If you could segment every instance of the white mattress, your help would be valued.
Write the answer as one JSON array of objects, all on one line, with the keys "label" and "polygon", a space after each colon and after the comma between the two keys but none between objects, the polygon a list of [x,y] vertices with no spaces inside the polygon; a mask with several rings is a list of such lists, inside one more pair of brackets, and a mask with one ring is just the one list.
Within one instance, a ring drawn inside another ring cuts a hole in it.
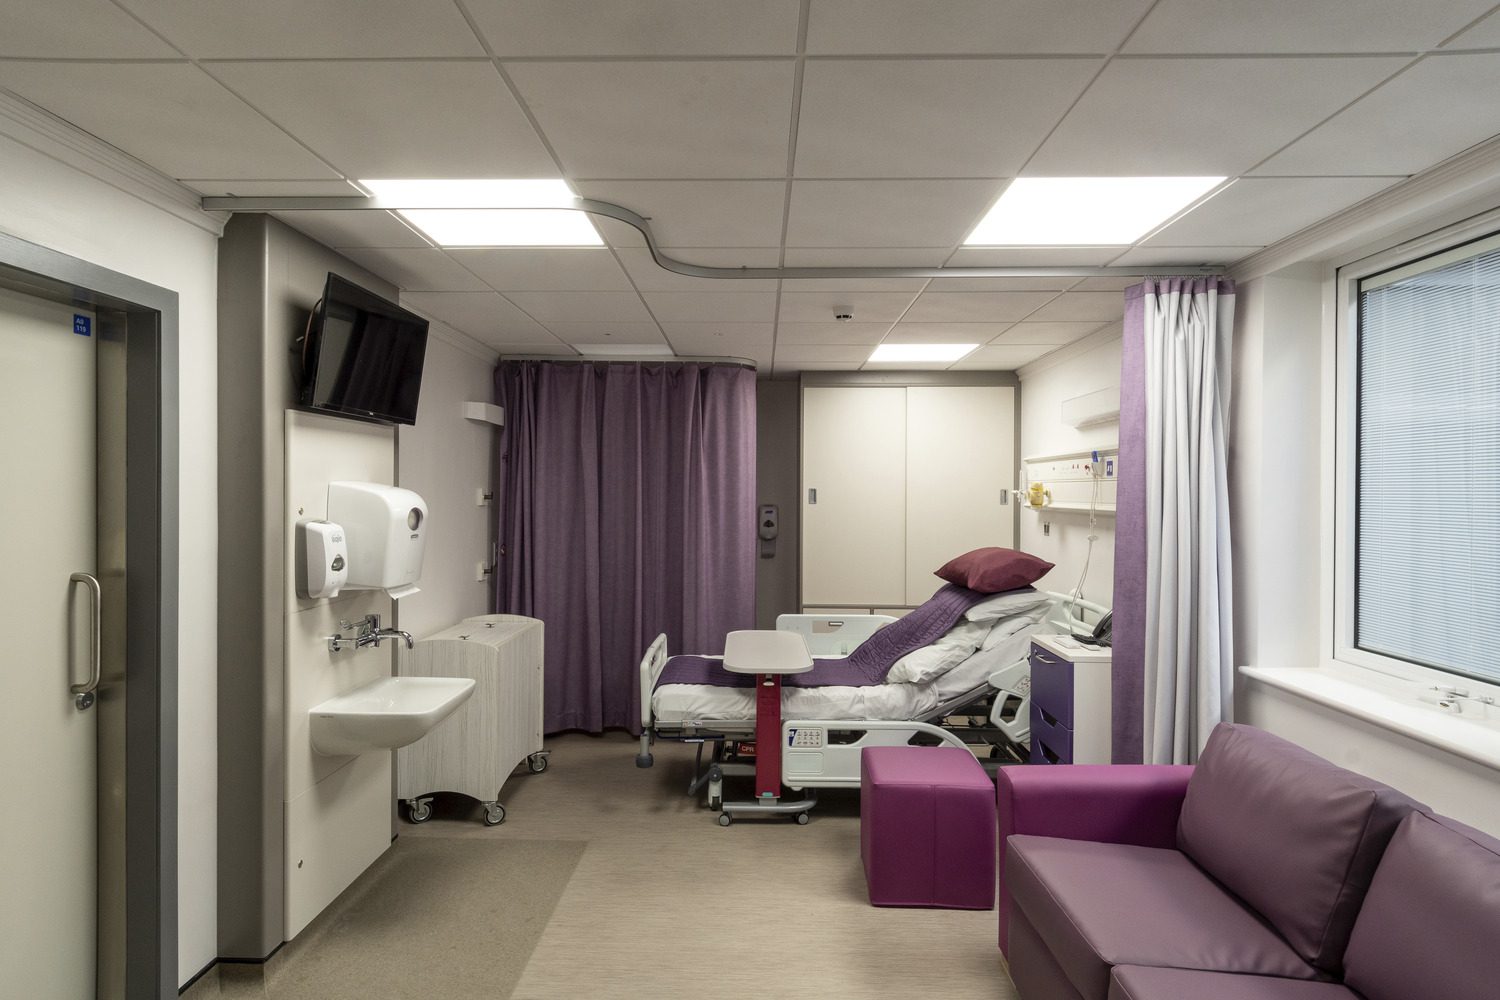
[{"label": "white mattress", "polygon": [[[856,720],[913,720],[925,717],[944,701],[980,686],[991,673],[1028,656],[1031,635],[1045,626],[1028,620],[990,650],[980,650],[935,680],[924,684],[890,683],[859,687],[783,687],[783,719]],[[668,683],[657,688],[652,697],[652,708],[657,724],[746,722],[754,719],[754,689]]]}]

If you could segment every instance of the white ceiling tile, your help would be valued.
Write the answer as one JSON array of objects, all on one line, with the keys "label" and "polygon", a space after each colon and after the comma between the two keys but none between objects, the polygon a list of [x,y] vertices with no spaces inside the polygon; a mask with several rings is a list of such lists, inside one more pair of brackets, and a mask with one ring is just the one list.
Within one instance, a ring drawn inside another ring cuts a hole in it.
[{"label": "white ceiling tile", "polygon": [[299,180],[222,179],[182,179],[181,183],[206,196],[267,197],[364,197],[364,193],[348,181],[341,179]]},{"label": "white ceiling tile", "polygon": [[483,56],[485,52],[452,0],[258,0],[254,3],[210,2],[199,0],[120,0],[125,5],[193,58],[301,58],[459,56]]},{"label": "white ceiling tile", "polygon": [[916,323],[944,322],[968,322],[989,323],[1019,321],[1055,297],[1057,293],[1046,291],[1034,292],[925,292],[919,297],[905,316],[906,321]]},{"label": "white ceiling tile", "polygon": [[4,12],[4,31],[0,35],[0,57],[57,58],[173,58],[181,55],[109,0],[48,0],[44,3],[8,3]]},{"label": "white ceiling tile", "polygon": [[522,312],[496,292],[408,292],[401,295],[401,305],[442,321],[490,346],[499,347],[509,344],[533,345],[555,343],[555,338],[543,327]]},{"label": "white ceiling tile", "polygon": [[871,292],[920,291],[928,285],[930,279],[922,278],[783,278],[782,283],[783,290],[791,292]]},{"label": "white ceiling tile", "polygon": [[788,153],[793,63],[777,61],[598,62],[508,63],[510,75],[571,176],[600,178],[729,177],[784,177]]},{"label": "white ceiling tile", "polygon": [[871,345],[843,345],[777,344],[775,359],[778,369],[784,365],[795,365],[801,367],[816,365],[857,366],[865,361],[873,350]]},{"label": "white ceiling tile", "polygon": [[1015,174],[1099,69],[1100,63],[1092,60],[963,60],[872,60],[810,62],[806,67],[801,101],[795,174],[799,177],[1001,177]]},{"label": "white ceiling tile", "polygon": [[814,0],[810,12],[807,52],[833,54],[874,53],[885,54],[911,53],[958,54],[1005,53],[1107,53],[1116,48],[1150,4],[1151,0],[1114,0],[1106,4],[1085,0],[944,0],[940,9],[904,0]]},{"label": "white ceiling tile", "polygon": [[590,56],[791,55],[796,52],[799,12],[799,0],[760,0],[754,3],[704,3],[700,0],[618,0],[602,3],[519,0],[470,0],[467,6],[495,52],[501,56]]},{"label": "white ceiling tile", "polygon": [[951,253],[951,246],[920,248],[878,248],[860,247],[800,248],[788,247],[785,256],[785,266],[792,267],[940,267]]},{"label": "white ceiling tile", "polygon": [[1010,328],[1013,324],[1003,323],[901,323],[892,328],[885,341],[893,343],[974,344],[986,344]]},{"label": "white ceiling tile", "polygon": [[916,298],[917,292],[788,291],[784,288],[781,297],[779,319],[783,322],[834,322],[836,314],[851,313],[855,322],[896,322]]},{"label": "white ceiling tile", "polygon": [[475,248],[448,250],[449,254],[493,288],[500,291],[631,291],[631,284],[611,252],[602,248],[540,248],[510,249]]},{"label": "white ceiling tile", "polygon": [[673,342],[706,340],[726,337],[735,341],[750,344],[769,343],[774,339],[775,324],[770,322],[752,323],[699,322],[662,322],[661,328]]},{"label": "white ceiling tile", "polygon": [[570,346],[556,341],[548,343],[524,344],[508,344],[501,347],[500,359],[534,356],[574,358],[579,356],[579,352]]},{"label": "white ceiling tile", "polygon": [[276,218],[326,246],[337,249],[360,247],[430,247],[431,243],[390,212],[355,210],[300,211],[273,212]]},{"label": "white ceiling tile", "polygon": [[1107,265],[1122,253],[1122,247],[1091,247],[999,248],[958,248],[947,262],[947,266],[1000,267],[1093,266]]},{"label": "white ceiling tile", "polygon": [[1071,322],[1038,322],[1028,321],[1016,324],[989,342],[993,344],[1014,345],[1061,345],[1075,341],[1100,329],[1103,324],[1093,321]]},{"label": "white ceiling tile", "polygon": [[[1238,176],[1406,64],[1406,58],[1133,59],[1113,61],[1066,116],[1025,169],[1026,176]],[[1222,113],[1203,115],[1203,108],[1220,109]]]},{"label": "white ceiling tile", "polygon": [[780,322],[777,327],[777,343],[785,345],[874,345],[879,343],[891,329],[891,323],[863,322]]},{"label": "white ceiling tile", "polygon": [[1458,36],[1445,48],[1455,50],[1487,48],[1500,48],[1500,12],[1488,16]]},{"label": "white ceiling tile", "polygon": [[1031,362],[1056,349],[1045,345],[996,345],[981,347],[951,366],[951,370],[1013,370]]},{"label": "white ceiling tile", "polygon": [[173,177],[251,176],[258,178],[331,178],[339,175],[196,67],[186,64],[138,63],[56,63],[27,61],[0,63],[0,85]]},{"label": "white ceiling tile", "polygon": [[1001,182],[981,180],[800,181],[793,182],[787,240],[787,246],[818,247],[862,246],[884,248],[910,246],[955,245],[966,236],[999,193]]},{"label": "white ceiling tile", "polygon": [[542,324],[557,322],[649,322],[651,318],[635,292],[584,291],[578,292],[534,291],[508,293],[507,298]]},{"label": "white ceiling tile", "polygon": [[1500,53],[1431,55],[1291,145],[1256,169],[1255,174],[1304,175],[1412,175],[1500,132],[1500,120],[1495,113],[1495,95],[1500,92]]},{"label": "white ceiling tile", "polygon": [[650,322],[602,323],[562,323],[554,322],[546,325],[563,342],[577,346],[595,344],[663,344],[667,342],[657,324]]},{"label": "white ceiling tile", "polygon": [[1113,291],[1091,291],[1087,292],[1067,292],[1037,310],[1027,318],[1035,322],[1093,322],[1096,327],[1107,321],[1118,319],[1124,314],[1124,293]]},{"label": "white ceiling tile", "polygon": [[760,329],[757,324],[722,324],[718,334],[685,335],[668,333],[668,339],[677,355],[710,356],[735,356],[769,360],[774,347],[773,339],[769,332],[763,335],[751,331]]},{"label": "white ceiling tile", "polygon": [[658,246],[697,247],[777,246],[780,241],[786,182],[778,181],[585,181],[574,184],[579,196],[617,204],[647,218]]},{"label": "white ceiling tile", "polygon": [[608,245],[615,248],[630,247],[646,247],[647,245],[643,234],[633,226],[615,219],[599,215],[591,215],[590,220]]},{"label": "white ceiling tile", "polygon": [[1492,0],[1425,0],[1413,4],[1392,3],[1387,0],[1256,0],[1255,4],[1234,0],[1160,0],[1122,48],[1127,53],[1306,53],[1411,51],[1431,48],[1491,8]]},{"label": "white ceiling tile", "polygon": [[[720,292],[731,291],[775,291],[776,279],[707,278],[689,277],[663,268],[654,261],[649,250],[643,247],[617,250],[636,288],[642,291]],[[663,248],[662,252],[670,258],[699,266],[716,267],[776,267],[779,251],[774,249]]]},{"label": "white ceiling tile", "polygon": [[1386,178],[1343,178],[1242,178],[1171,225],[1141,242],[1145,246],[1266,245],[1293,233],[1394,183]]},{"label": "white ceiling tile", "polygon": [[381,178],[556,177],[557,168],[494,68],[489,62],[392,61],[213,63],[210,70],[238,93],[352,178]]},{"label": "white ceiling tile", "polygon": [[1079,279],[1075,277],[983,277],[965,278],[933,278],[927,286],[927,291],[1062,291],[1076,284]]},{"label": "white ceiling tile", "polygon": [[487,291],[485,283],[438,248],[346,248],[341,251],[343,255],[406,291]]},{"label": "white ceiling tile", "polygon": [[714,292],[646,292],[642,294],[653,313],[660,322],[762,322],[771,320],[774,316],[776,297],[774,292],[725,290]]},{"label": "white ceiling tile", "polygon": [[1260,250],[1261,246],[1222,247],[1216,246],[1198,247],[1135,247],[1125,252],[1115,263],[1120,266],[1157,267],[1173,266],[1226,265],[1240,260]]}]

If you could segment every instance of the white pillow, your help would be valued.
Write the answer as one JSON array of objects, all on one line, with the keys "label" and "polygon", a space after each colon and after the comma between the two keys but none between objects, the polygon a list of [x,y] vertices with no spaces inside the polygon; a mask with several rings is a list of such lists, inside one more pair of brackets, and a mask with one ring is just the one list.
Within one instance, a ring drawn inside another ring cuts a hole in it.
[{"label": "white pillow", "polygon": [[991,629],[992,622],[961,622],[935,643],[920,648],[904,656],[893,665],[886,678],[886,683],[923,683],[934,679],[966,660],[978,649]]},{"label": "white pillow", "polygon": [[992,622],[996,619],[1008,617],[1028,612],[1040,606],[1049,604],[1053,599],[1044,593],[1029,587],[997,594],[976,604],[965,612],[964,619],[970,622]]},{"label": "white pillow", "polygon": [[1045,619],[1051,607],[1045,605],[1033,608],[1026,613],[994,620],[991,628],[981,645],[981,650],[986,651],[993,649],[1007,639]]}]

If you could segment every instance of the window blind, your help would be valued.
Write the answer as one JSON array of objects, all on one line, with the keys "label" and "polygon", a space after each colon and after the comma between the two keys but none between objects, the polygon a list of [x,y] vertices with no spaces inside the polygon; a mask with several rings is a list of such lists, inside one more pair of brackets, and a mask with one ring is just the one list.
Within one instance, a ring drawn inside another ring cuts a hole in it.
[{"label": "window blind", "polygon": [[1490,239],[1362,280],[1358,295],[1355,644],[1358,648],[1473,677],[1500,682],[1500,438],[1500,239]]}]

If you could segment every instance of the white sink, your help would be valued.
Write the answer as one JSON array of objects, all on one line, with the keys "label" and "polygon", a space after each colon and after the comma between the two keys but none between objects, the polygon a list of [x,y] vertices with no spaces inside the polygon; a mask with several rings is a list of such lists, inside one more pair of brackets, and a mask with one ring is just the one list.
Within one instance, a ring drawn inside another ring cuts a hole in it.
[{"label": "white sink", "polygon": [[382,678],[347,693],[323,702],[309,710],[312,746],[318,753],[329,756],[350,756],[374,750],[387,750],[405,746],[418,740],[451,714],[471,696],[476,682],[468,678],[419,677],[399,676]]}]

